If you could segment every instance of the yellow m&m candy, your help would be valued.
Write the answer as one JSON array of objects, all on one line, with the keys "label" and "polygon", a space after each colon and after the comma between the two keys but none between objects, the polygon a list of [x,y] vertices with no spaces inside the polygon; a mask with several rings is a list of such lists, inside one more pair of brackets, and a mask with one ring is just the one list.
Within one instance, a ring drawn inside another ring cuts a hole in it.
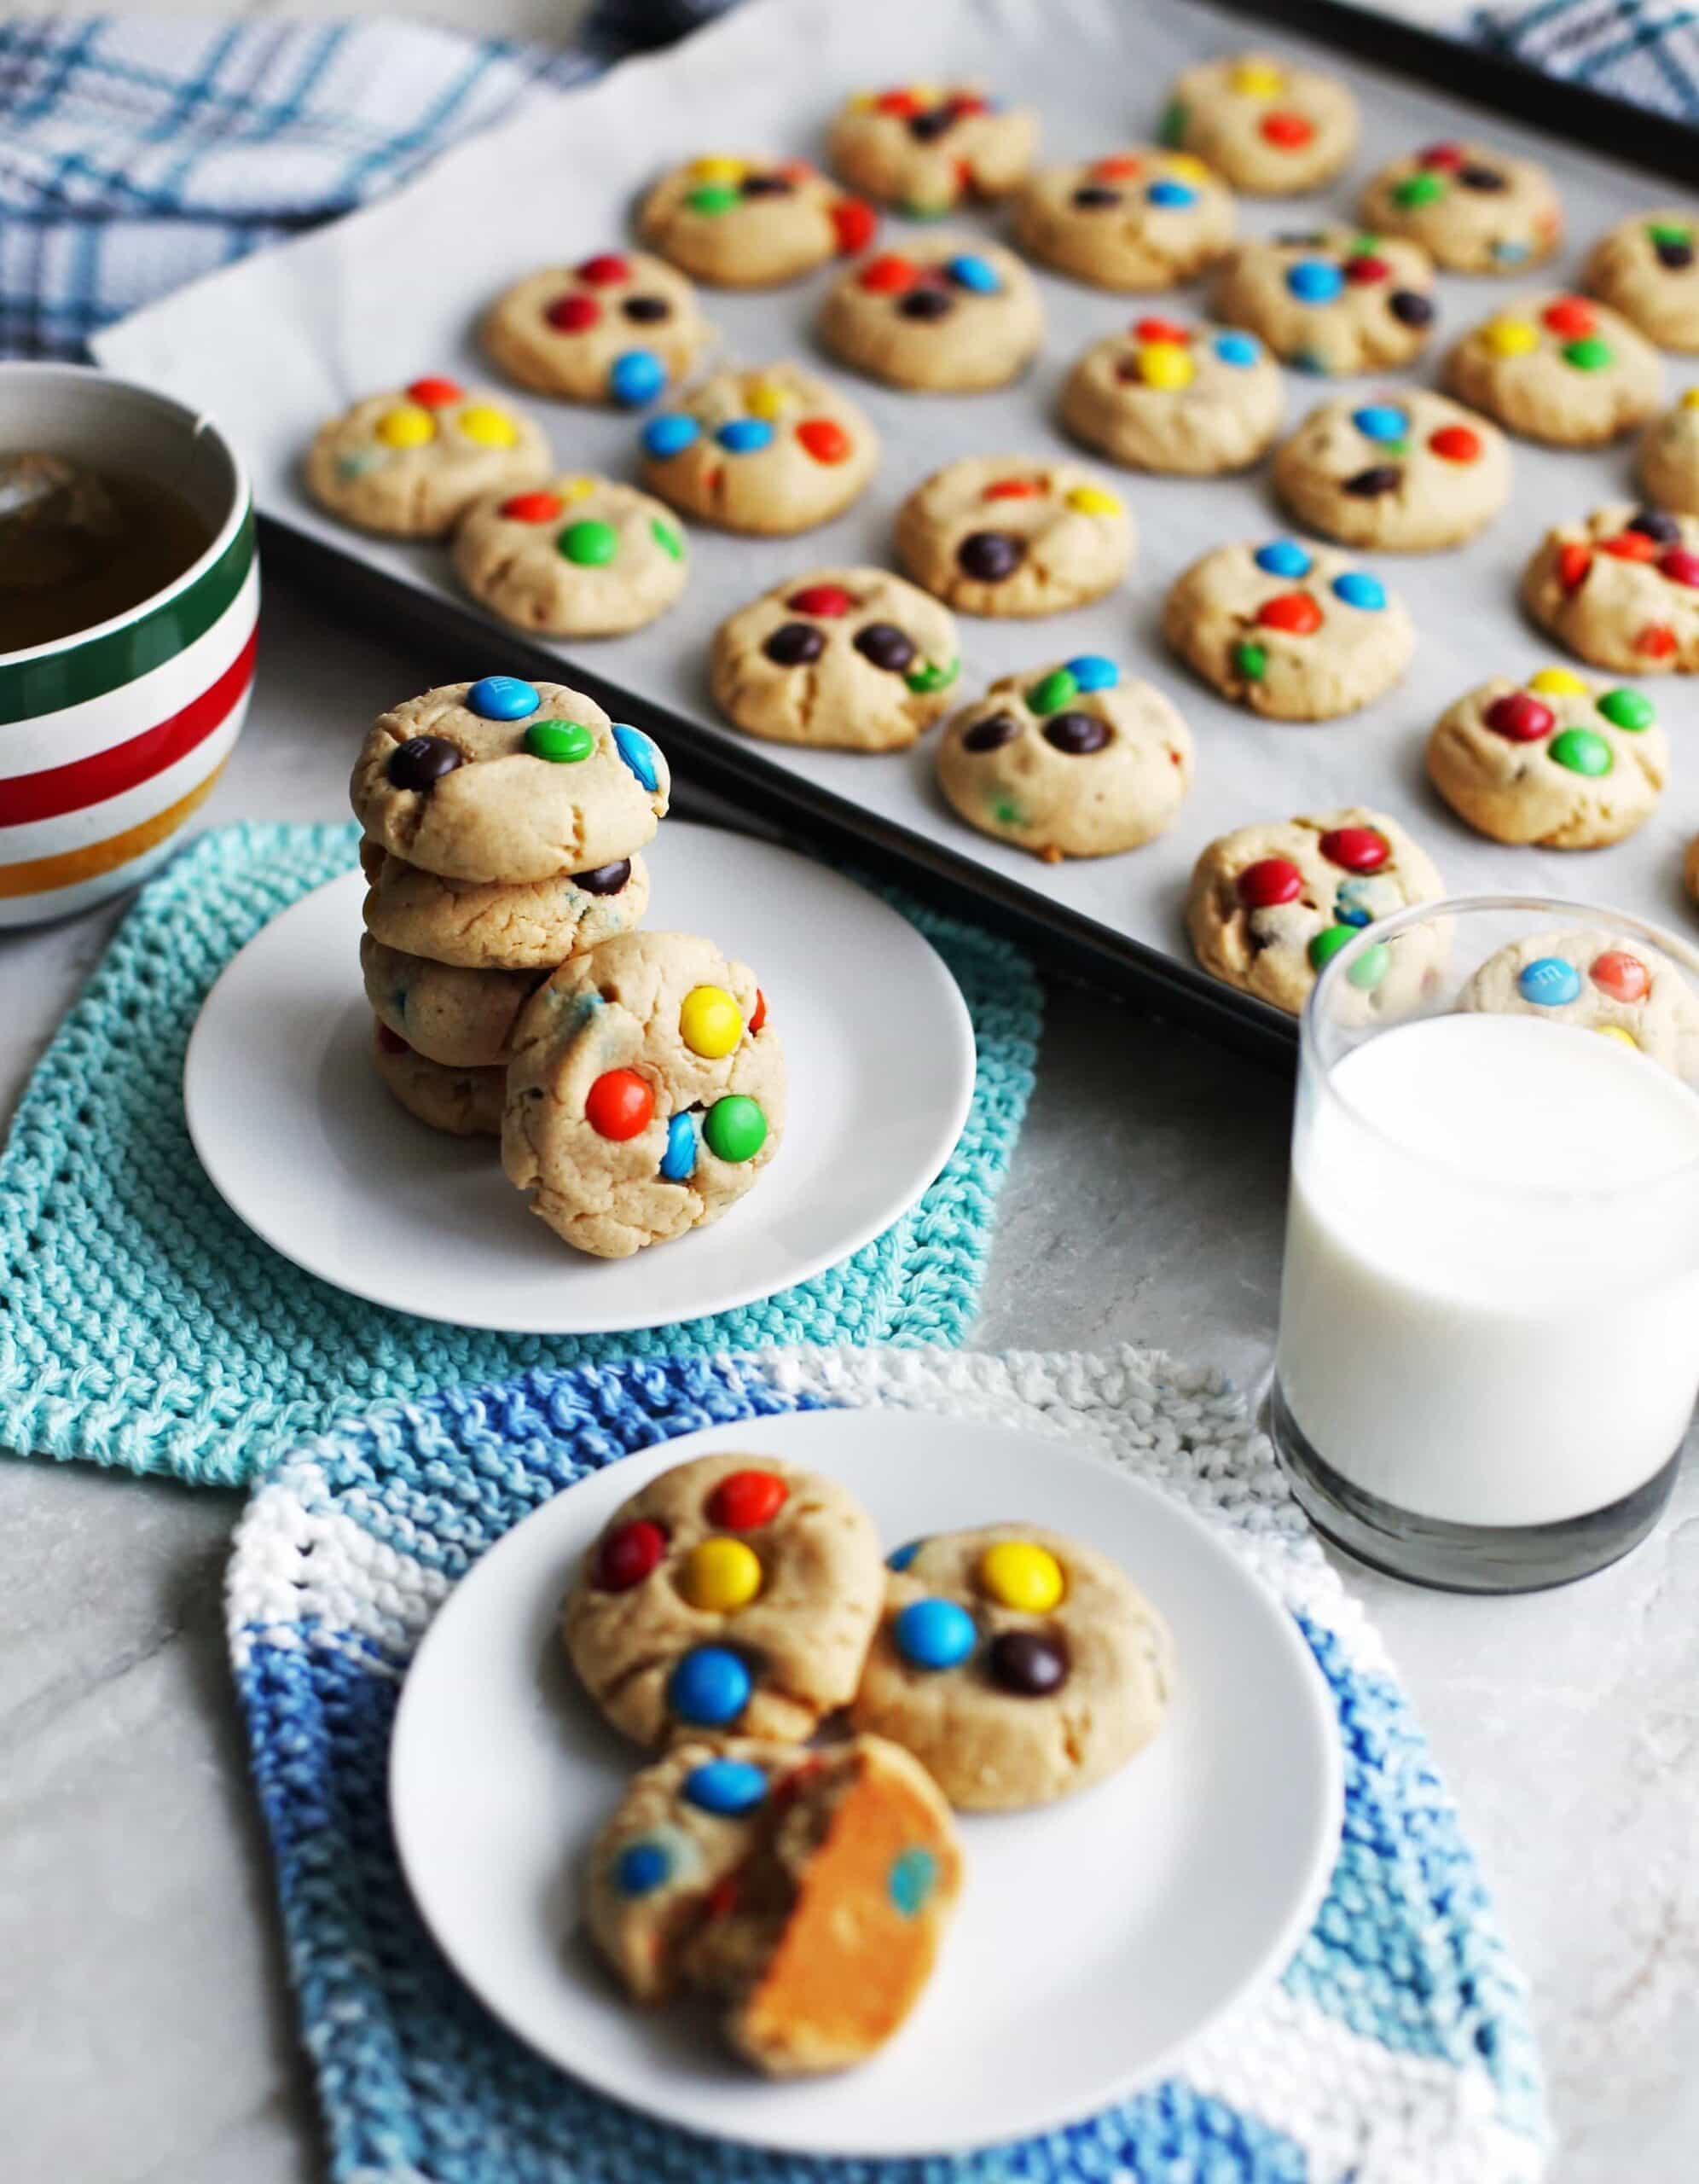
[{"label": "yellow m&m candy", "polygon": [[1172,177],[1186,181],[1208,183],[1215,179],[1213,171],[1203,160],[1190,154],[1174,153],[1165,154],[1162,161],[1163,171]]},{"label": "yellow m&m candy", "polygon": [[1284,91],[1285,80],[1282,72],[1270,64],[1261,62],[1244,62],[1234,68],[1230,78],[1231,89],[1240,96],[1256,98],[1273,98]]},{"label": "yellow m&m candy", "polygon": [[565,481],[556,489],[559,497],[566,502],[575,502],[589,497],[594,490],[594,481],[588,478],[579,477]]},{"label": "yellow m&m candy", "polygon": [[1689,409],[1699,409],[1699,386],[1688,388],[1682,395],[1680,400],[1681,406]]},{"label": "yellow m&m candy", "polygon": [[375,427],[376,437],[386,444],[399,450],[424,445],[435,438],[438,427],[431,412],[420,405],[408,404],[386,411],[380,419]]},{"label": "yellow m&m candy", "polygon": [[787,390],[777,383],[770,380],[756,381],[746,390],[744,398],[745,410],[752,416],[770,421],[780,417],[791,405],[792,398]]},{"label": "yellow m&m candy", "polygon": [[1148,386],[1165,391],[1179,390],[1189,386],[1195,375],[1195,367],[1186,348],[1179,343],[1156,340],[1140,346],[1137,359],[1140,379]]},{"label": "yellow m&m candy", "polygon": [[739,158],[724,156],[708,156],[693,160],[689,171],[692,181],[705,184],[734,184],[741,182],[746,171],[746,162]]},{"label": "yellow m&m candy", "polygon": [[704,985],[692,989],[685,996],[680,1010],[680,1036],[688,1050],[707,1060],[723,1058],[737,1047],[744,1034],[744,1019],[732,995],[719,987]]},{"label": "yellow m&m candy", "polygon": [[1049,1612],[1061,1600],[1065,1588],[1062,1571],[1053,1554],[1035,1542],[1004,1539],[988,1548],[981,1559],[978,1573],[981,1587],[994,1601],[1012,1610],[1036,1614]]},{"label": "yellow m&m candy", "polygon": [[1076,511],[1089,514],[1109,516],[1121,514],[1122,504],[1116,496],[1101,488],[1092,485],[1081,485],[1070,490],[1065,497],[1067,505]]},{"label": "yellow m&m candy", "polygon": [[1598,1036],[1611,1039],[1637,1051],[1639,1044],[1630,1032],[1622,1027],[1612,1025],[1595,1026]]},{"label": "yellow m&m candy", "polygon": [[1563,667],[1541,669],[1531,677],[1527,687],[1531,690],[1541,694],[1586,695],[1590,694],[1590,686],[1583,678]]},{"label": "yellow m&m candy", "polygon": [[679,1577],[679,1589],[687,1604],[705,1612],[733,1613],[752,1601],[763,1589],[763,1573],[758,1557],[745,1542],[716,1536],[699,1542],[686,1556]]},{"label": "yellow m&m candy", "polygon": [[1495,354],[1505,357],[1515,357],[1528,353],[1539,346],[1539,329],[1528,320],[1506,317],[1491,321],[1482,331],[1482,338],[1487,346]]},{"label": "yellow m&m candy", "polygon": [[488,404],[473,404],[460,411],[457,421],[461,433],[479,444],[494,447],[510,447],[516,444],[519,436],[517,426],[505,412]]}]

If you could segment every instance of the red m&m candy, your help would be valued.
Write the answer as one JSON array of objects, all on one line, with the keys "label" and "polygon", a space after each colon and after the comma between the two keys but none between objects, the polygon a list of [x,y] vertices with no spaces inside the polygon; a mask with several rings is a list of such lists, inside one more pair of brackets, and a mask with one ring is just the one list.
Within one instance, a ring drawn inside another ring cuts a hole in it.
[{"label": "red m&m candy", "polygon": [[1184,346],[1192,339],[1190,328],[1177,322],[1160,317],[1146,316],[1136,321],[1133,328],[1134,334],[1139,341],[1172,343]]},{"label": "red m&m candy", "polygon": [[639,1135],[651,1120],[654,1109],[654,1094],[648,1083],[632,1070],[621,1068],[605,1072],[594,1081],[585,1098],[585,1117],[597,1134],[613,1141],[625,1141]]},{"label": "red m&m candy", "polygon": [[1358,826],[1349,826],[1325,832],[1319,845],[1323,856],[1334,863],[1355,873],[1371,873],[1381,868],[1389,861],[1391,845],[1377,828]]},{"label": "red m&m candy", "polygon": [[603,1591],[623,1592],[639,1584],[658,1566],[666,1549],[666,1535],[658,1525],[647,1519],[637,1519],[619,1526],[604,1537],[596,1557],[594,1583]]},{"label": "red m&m candy", "polygon": [[1259,610],[1257,620],[1263,626],[1299,635],[1311,635],[1322,625],[1322,609],[1308,593],[1293,592],[1277,595],[1265,602]]},{"label": "red m&m candy", "polygon": [[405,389],[409,398],[426,408],[444,407],[461,401],[464,395],[464,389],[455,380],[440,376],[427,376],[415,380]]},{"label": "red m&m candy", "polygon": [[1418,162],[1422,167],[1445,171],[1453,171],[1464,165],[1464,154],[1461,147],[1447,141],[1427,147],[1418,156]]},{"label": "red m&m candy", "polygon": [[708,1498],[705,1512],[711,1525],[726,1531],[745,1531],[758,1528],[772,1521],[788,1498],[787,1483],[772,1472],[751,1469],[733,1472],[719,1482]]},{"label": "red m&m candy", "polygon": [[1487,727],[1509,741],[1533,742],[1550,735],[1555,725],[1555,716],[1551,709],[1527,691],[1515,691],[1498,698],[1487,710],[1484,717]]},{"label": "red m&m candy", "polygon": [[545,316],[548,323],[557,330],[570,333],[584,330],[595,324],[600,317],[601,307],[593,297],[570,293],[556,299],[546,308]]},{"label": "red m&m candy", "polygon": [[1238,874],[1234,886],[1243,906],[1253,909],[1273,907],[1296,900],[1302,892],[1302,880],[1299,868],[1287,858],[1272,857],[1254,862]]},{"label": "red m&m candy", "polygon": [[1131,154],[1116,154],[1103,158],[1095,162],[1092,171],[1095,178],[1111,181],[1130,178],[1143,172],[1145,162],[1140,157]]},{"label": "red m&m candy", "polygon": [[1596,315],[1592,305],[1580,297],[1567,296],[1559,299],[1546,308],[1542,315],[1544,322],[1549,330],[1567,339],[1586,337],[1596,329]]},{"label": "red m&m candy", "polygon": [[837,246],[840,253],[850,254],[866,247],[877,231],[878,219],[871,206],[859,200],[847,197],[839,200],[832,207],[832,217]]},{"label": "red m&m candy", "polygon": [[763,991],[757,988],[756,1008],[749,1019],[747,1028],[750,1037],[757,1036],[763,1027],[767,1018],[767,1006]]},{"label": "red m&m candy", "polygon": [[579,278],[595,286],[614,285],[630,278],[630,267],[628,260],[622,255],[609,253],[594,255],[580,264],[577,270]]},{"label": "red m&m candy", "polygon": [[556,495],[542,491],[532,491],[512,496],[501,505],[500,514],[508,520],[539,524],[552,521],[563,513],[565,504]]},{"label": "red m&m candy", "polygon": [[1648,562],[1656,559],[1659,551],[1657,542],[1641,531],[1629,530],[1599,541],[1600,550],[1619,559],[1638,562]]},{"label": "red m&m candy", "polygon": [[1389,277],[1391,270],[1389,262],[1373,254],[1360,253],[1347,258],[1342,268],[1347,282],[1355,285],[1371,285]]},{"label": "red m&m candy", "polygon": [[1667,658],[1676,648],[1676,635],[1668,625],[1651,624],[1644,628],[1636,637],[1636,649],[1641,655],[1652,659]]},{"label": "red m&m candy", "polygon": [[788,597],[786,603],[794,611],[826,619],[837,619],[848,613],[853,602],[848,591],[836,584],[823,584],[803,587]]},{"label": "red m&m candy", "polygon": [[1575,590],[1584,580],[1591,569],[1592,556],[1590,548],[1572,541],[1560,548],[1557,566],[1558,577],[1566,590]]},{"label": "red m&m candy", "polygon": [[796,438],[812,458],[823,464],[834,465],[846,461],[853,450],[850,437],[841,425],[829,418],[809,418],[796,427]]},{"label": "red m&m candy", "polygon": [[1037,480],[1012,478],[995,480],[983,490],[983,497],[990,500],[1018,499],[1041,496],[1045,489],[1041,483]]},{"label": "red m&m candy", "polygon": [[1261,133],[1266,142],[1279,148],[1290,149],[1301,148],[1311,143],[1315,133],[1313,125],[1305,116],[1286,110],[1276,110],[1265,116],[1261,124]]},{"label": "red m&m candy", "polygon": [[870,260],[862,269],[858,277],[858,285],[866,291],[881,293],[896,293],[904,292],[913,285],[919,277],[919,269],[912,260],[896,253],[885,253]]},{"label": "red m&m candy", "polygon": [[905,118],[921,111],[920,104],[913,93],[904,88],[882,93],[875,102],[876,110],[883,113]]},{"label": "red m&m candy", "polygon": [[1441,427],[1429,436],[1429,445],[1433,451],[1445,460],[1458,463],[1471,463],[1481,458],[1482,443],[1479,435],[1471,428],[1459,424]]},{"label": "red m&m candy", "polygon": [[1627,1004],[1642,1001],[1650,990],[1650,977],[1647,967],[1640,959],[1625,950],[1606,950],[1592,961],[1589,974],[1595,985],[1613,998]]},{"label": "red m&m candy", "polygon": [[1699,554],[1685,548],[1676,548],[1665,554],[1659,564],[1661,573],[1671,581],[1690,587],[1699,587]]}]

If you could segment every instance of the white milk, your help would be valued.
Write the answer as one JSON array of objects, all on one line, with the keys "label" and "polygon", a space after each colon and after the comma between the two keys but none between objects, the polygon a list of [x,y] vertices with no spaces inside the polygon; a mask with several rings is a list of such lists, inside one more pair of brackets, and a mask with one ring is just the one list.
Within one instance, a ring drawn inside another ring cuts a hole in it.
[{"label": "white milk", "polygon": [[1662,1467],[1682,1441],[1699,1387],[1699,1097],[1674,1075],[1595,1032],[1521,1015],[1459,1013],[1412,1023],[1377,1036],[1341,1059],[1327,1086],[1304,1089],[1296,1136],[1277,1367],[1286,1404],[1317,1454],[1345,1478],[1406,1512],[1464,1525],[1528,1526],[1588,1514],[1627,1496]]}]

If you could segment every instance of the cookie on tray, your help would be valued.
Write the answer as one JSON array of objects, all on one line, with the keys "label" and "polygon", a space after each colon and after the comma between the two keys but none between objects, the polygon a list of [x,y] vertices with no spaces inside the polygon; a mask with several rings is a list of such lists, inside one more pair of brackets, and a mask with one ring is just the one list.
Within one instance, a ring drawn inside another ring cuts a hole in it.
[{"label": "cookie on tray", "polygon": [[1545,166],[1473,140],[1445,140],[1394,160],[1377,171],[1364,190],[1359,211],[1366,226],[1380,233],[1403,235],[1420,244],[1442,269],[1465,273],[1504,273],[1539,264],[1553,253],[1563,239],[1563,212],[1556,187]]},{"label": "cookie on tray", "polygon": [[1530,935],[1501,950],[1482,965],[1460,993],[1457,1006],[1464,1012],[1527,1014],[1598,1033],[1689,1078],[1699,1076],[1699,998],[1688,978],[1661,950],[1600,927],[1580,927]]},{"label": "cookie on tray", "polygon": [[1011,455],[960,458],[934,473],[909,493],[898,511],[894,535],[897,559],[914,579],[958,611],[989,616],[1033,617],[1067,611],[1105,595],[1122,581],[1133,562],[1137,528],[1124,500],[1079,464]]},{"label": "cookie on tray", "polygon": [[1005,385],[1023,371],[1037,352],[1044,335],[1042,306],[1032,276],[1014,253],[979,237],[905,237],[902,247],[862,259],[844,270],[827,293],[817,328],[823,346],[839,359],[871,377],[905,389],[931,392],[979,391]]},{"label": "cookie on tray", "polygon": [[1342,170],[1357,146],[1359,120],[1355,100],[1339,78],[1251,50],[1205,61],[1184,72],[1172,86],[1158,132],[1163,144],[1198,154],[1235,189],[1250,195],[1287,195],[1314,190]]},{"label": "cookie on tray", "polygon": [[1619,312],[1657,346],[1687,352],[1699,351],[1699,222],[1690,212],[1679,208],[1659,208],[1623,221],[1608,231],[1592,248],[1583,277],[1583,286]]},{"label": "cookie on tray", "polygon": [[1039,132],[1034,113],[991,96],[980,84],[913,83],[855,93],[847,100],[832,125],[827,154],[836,173],[854,189],[922,218],[948,214],[965,200],[997,199],[1018,188],[1030,169]]},{"label": "cookie on tray", "polygon": [[1527,566],[1522,585],[1522,599],[1530,616],[1585,661],[1623,673],[1699,672],[1699,515],[1674,515],[1663,509],[1619,502],[1549,531]]},{"label": "cookie on tray", "polygon": [[1361,398],[1339,397],[1315,407],[1276,452],[1272,479],[1281,499],[1300,520],[1328,537],[1355,547],[1399,551],[1433,551],[1462,543],[1491,521],[1509,499],[1511,479],[1509,444],[1497,426],[1444,396],[1416,387],[1400,387]]},{"label": "cookie on tray", "polygon": [[359,847],[368,886],[362,913],[366,932],[391,950],[471,969],[554,969],[568,957],[641,923],[650,894],[646,862],[637,853],[599,868],[533,882],[480,882],[447,878],[405,862],[368,839]]},{"label": "cookie on tray", "polygon": [[877,219],[868,205],[844,193],[804,160],[765,159],[717,154],[693,159],[665,174],[645,196],[637,222],[642,240],[663,258],[699,282],[733,288],[771,287],[798,279],[837,255],[864,249],[876,232]]},{"label": "cookie on tray", "polygon": [[554,466],[548,441],[535,422],[499,395],[438,375],[418,378],[406,386],[368,396],[320,428],[305,458],[305,480],[314,497],[331,513],[368,531],[397,537],[438,537],[446,535],[473,502],[489,493],[521,491],[539,483]]},{"label": "cookie on tray", "polygon": [[689,371],[712,335],[689,280],[664,260],[645,253],[604,251],[567,266],[552,266],[528,275],[503,291],[485,313],[480,333],[484,350],[507,377],[540,392],[576,401],[635,408],[648,404]]},{"label": "cookie on tray", "polygon": [[1244,330],[1209,328],[1163,316],[1144,314],[1124,332],[1099,337],[1081,351],[1064,383],[1060,408],[1061,421],[1076,439],[1120,464],[1158,473],[1209,476],[1244,468],[1263,456],[1279,433],[1285,401],[1282,374],[1261,340]]},{"label": "cookie on tray", "polygon": [[1593,682],[1565,668],[1546,668],[1522,683],[1498,677],[1468,692],[1443,713],[1430,732],[1425,757],[1429,776],[1444,800],[1475,830],[1500,842],[1553,849],[1602,847],[1631,834],[1654,811],[1667,778],[1670,752],[1653,701],[1635,688]]},{"label": "cookie on tray", "polygon": [[1022,249],[1038,261],[1099,287],[1124,291],[1157,291],[1189,281],[1218,260],[1230,244],[1236,222],[1233,198],[1203,161],[1189,154],[1145,146],[1042,169],[1028,182],[1015,206],[1014,234]]},{"label": "cookie on tray", "polygon": [[643,477],[649,487],[681,512],[734,531],[773,536],[797,533],[830,520],[860,496],[878,464],[878,438],[865,413],[837,385],[794,363],[780,363],[757,369],[720,371],[644,425],[641,438]]},{"label": "cookie on tray", "polygon": [[1673,406],[1648,427],[1639,444],[1638,478],[1655,504],[1687,515],[1699,515],[1699,387],[1687,388]]},{"label": "cookie on tray", "polygon": [[1333,226],[1241,241],[1228,252],[1217,270],[1210,294],[1214,316],[1259,335],[1277,357],[1293,369],[1323,375],[1377,372],[1409,363],[1428,342],[1436,317],[1432,263],[1420,246],[1404,239],[1364,234],[1352,227]]},{"label": "cookie on tray", "polygon": [[1649,419],[1660,406],[1662,369],[1656,351],[1625,318],[1605,305],[1572,293],[1548,293],[1505,306],[1461,338],[1445,359],[1444,382],[1458,398],[1525,436],[1560,446],[1598,446]]},{"label": "cookie on tray", "polygon": [[456,573],[474,599],[516,628],[557,637],[589,637],[624,634],[652,621],[676,600],[686,584],[687,554],[683,533],[670,511],[652,497],[622,483],[584,474],[563,474],[524,494],[489,496],[469,508],[455,531],[452,551]]},{"label": "cookie on tray", "polygon": [[433,1130],[450,1136],[500,1137],[506,1075],[504,1067],[452,1068],[432,1061],[416,1052],[386,1023],[374,1019],[371,1053],[374,1068],[395,1101],[413,1117]]}]

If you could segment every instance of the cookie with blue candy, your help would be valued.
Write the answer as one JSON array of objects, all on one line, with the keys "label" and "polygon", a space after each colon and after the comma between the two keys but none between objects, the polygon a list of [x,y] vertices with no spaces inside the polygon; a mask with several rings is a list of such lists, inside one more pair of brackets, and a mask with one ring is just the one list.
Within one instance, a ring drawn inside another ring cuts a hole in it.
[{"label": "cookie with blue candy", "polygon": [[1234,246],[1219,263],[1209,302],[1215,317],[1260,335],[1273,352],[1292,369],[1316,375],[1346,375],[1389,369],[1410,363],[1429,340],[1436,320],[1433,263],[1427,252],[1409,238],[1367,233],[1340,224],[1247,240]]},{"label": "cookie with blue candy", "polygon": [[1099,287],[1136,293],[1162,290],[1190,280],[1219,259],[1231,242],[1236,222],[1234,202],[1226,186],[1203,161],[1189,153],[1141,145],[1097,158],[1043,169],[1030,180],[1016,208],[1015,233],[1023,250],[1038,260]]},{"label": "cookie with blue candy", "polygon": [[701,313],[692,282],[671,266],[647,253],[603,251],[567,266],[554,265],[523,277],[496,297],[483,320],[480,336],[486,351],[509,378],[529,388],[571,400],[635,409],[650,404],[692,369],[714,331]]},{"label": "cookie with blue candy", "polygon": [[652,415],[641,432],[643,482],[681,512],[730,530],[763,535],[789,535],[826,522],[848,507],[867,486],[877,468],[879,440],[868,418],[846,394],[815,373],[788,362],[716,373],[679,402]]},{"label": "cookie with blue candy", "polygon": [[1026,369],[1042,343],[1043,312],[1036,285],[1018,257],[977,236],[929,235],[904,239],[903,247],[866,257],[845,270],[829,291],[818,323],[821,341],[838,358],[875,379],[904,388],[932,392],[976,391],[1004,385]]}]

